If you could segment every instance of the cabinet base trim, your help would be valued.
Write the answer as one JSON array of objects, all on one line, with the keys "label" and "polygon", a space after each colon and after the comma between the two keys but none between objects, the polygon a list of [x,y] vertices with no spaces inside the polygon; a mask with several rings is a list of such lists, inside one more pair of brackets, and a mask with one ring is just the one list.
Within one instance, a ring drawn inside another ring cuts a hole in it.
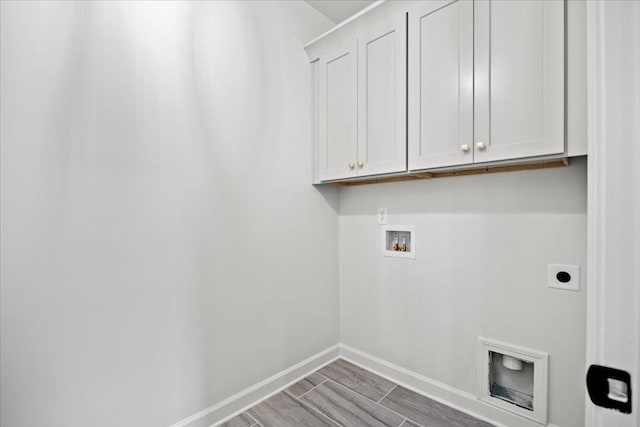
[{"label": "cabinet base trim", "polygon": [[423,172],[415,172],[392,176],[381,176],[373,178],[366,178],[361,180],[357,180],[329,182],[328,184],[339,186],[351,186],[416,180],[458,176],[462,176],[504,172],[530,170],[561,167],[565,167],[569,165],[569,158],[559,158],[561,159],[548,160],[508,165],[490,165],[461,169],[455,169],[443,171]]}]

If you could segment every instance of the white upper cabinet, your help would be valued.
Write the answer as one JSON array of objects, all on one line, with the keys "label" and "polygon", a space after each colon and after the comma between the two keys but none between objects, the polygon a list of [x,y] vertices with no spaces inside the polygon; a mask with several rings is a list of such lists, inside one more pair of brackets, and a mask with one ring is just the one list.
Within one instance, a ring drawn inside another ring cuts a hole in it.
[{"label": "white upper cabinet", "polygon": [[318,109],[318,169],[317,174],[320,181],[339,179],[357,176],[357,103],[358,99],[357,76],[357,42],[353,39],[348,39],[338,43],[329,45],[325,51],[321,54],[318,63],[318,91],[317,95]]},{"label": "white upper cabinet", "polygon": [[313,44],[308,50],[312,60],[314,108],[314,129],[316,182],[406,171],[406,13],[399,10],[389,14],[385,6],[363,16],[351,26]]},{"label": "white upper cabinet", "polygon": [[358,176],[406,171],[406,15],[402,13],[395,13],[390,16],[377,14],[363,17],[361,22],[362,30],[358,32],[358,163]]},{"label": "white upper cabinet", "polygon": [[565,149],[564,106],[565,95],[564,82],[564,1],[502,1],[476,0],[474,5],[475,87],[475,130],[474,135],[475,163],[564,153]]},{"label": "white upper cabinet", "polygon": [[408,12],[409,26],[409,168],[413,170],[473,163],[473,3],[469,1],[426,1],[412,3]]},{"label": "white upper cabinet", "polygon": [[[312,63],[315,183],[362,177],[455,168],[515,160],[522,162],[546,160],[563,156],[587,154],[582,136],[587,125],[584,105],[584,32],[583,3],[557,0],[444,0],[404,1],[400,0],[381,3],[338,26],[306,47]],[[565,30],[565,7],[569,13]],[[565,91],[565,77],[569,82]]]}]

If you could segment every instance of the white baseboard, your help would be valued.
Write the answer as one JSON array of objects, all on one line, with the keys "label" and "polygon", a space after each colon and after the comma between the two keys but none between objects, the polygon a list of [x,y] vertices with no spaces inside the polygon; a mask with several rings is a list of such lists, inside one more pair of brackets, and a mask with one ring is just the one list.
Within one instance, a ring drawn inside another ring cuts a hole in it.
[{"label": "white baseboard", "polygon": [[339,357],[339,344],[336,344],[292,366],[213,405],[172,425],[171,427],[204,427],[220,424],[277,393]]},{"label": "white baseboard", "polygon": [[[437,381],[346,345],[340,343],[340,357],[346,360],[411,390],[482,420],[500,427],[540,427],[540,424],[507,412],[482,402],[474,395]],[[549,423],[547,427],[558,427]]]},{"label": "white baseboard", "polygon": [[[174,424],[169,427],[208,427],[220,424],[243,412],[254,405],[268,398],[338,358],[344,359],[400,385],[444,404],[499,427],[539,427],[539,424],[504,411],[480,401],[475,395],[434,380],[367,353],[343,344],[336,344],[308,358],[195,414]],[[549,423],[547,427],[559,427]]]}]

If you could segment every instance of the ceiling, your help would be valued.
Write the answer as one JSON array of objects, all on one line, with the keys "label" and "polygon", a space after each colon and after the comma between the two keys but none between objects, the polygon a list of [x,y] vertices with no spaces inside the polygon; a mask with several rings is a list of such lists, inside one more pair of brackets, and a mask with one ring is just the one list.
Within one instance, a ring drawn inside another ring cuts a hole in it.
[{"label": "ceiling", "polygon": [[304,0],[310,5],[336,23],[340,22],[351,16],[366,7],[374,3],[374,0]]}]

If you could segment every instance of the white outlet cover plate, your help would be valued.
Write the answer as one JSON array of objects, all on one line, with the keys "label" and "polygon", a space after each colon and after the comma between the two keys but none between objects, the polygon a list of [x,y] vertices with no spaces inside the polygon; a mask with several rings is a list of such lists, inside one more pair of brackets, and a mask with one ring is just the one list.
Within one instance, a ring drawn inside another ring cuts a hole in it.
[{"label": "white outlet cover plate", "polygon": [[[548,267],[548,287],[565,290],[580,291],[580,267],[575,265],[549,264]],[[569,281],[564,283],[559,281],[557,278],[557,274],[562,271],[569,273],[571,277]]]},{"label": "white outlet cover plate", "polygon": [[377,210],[377,222],[379,225],[383,225],[387,224],[388,220],[387,216],[387,208],[385,207],[378,207]]}]

